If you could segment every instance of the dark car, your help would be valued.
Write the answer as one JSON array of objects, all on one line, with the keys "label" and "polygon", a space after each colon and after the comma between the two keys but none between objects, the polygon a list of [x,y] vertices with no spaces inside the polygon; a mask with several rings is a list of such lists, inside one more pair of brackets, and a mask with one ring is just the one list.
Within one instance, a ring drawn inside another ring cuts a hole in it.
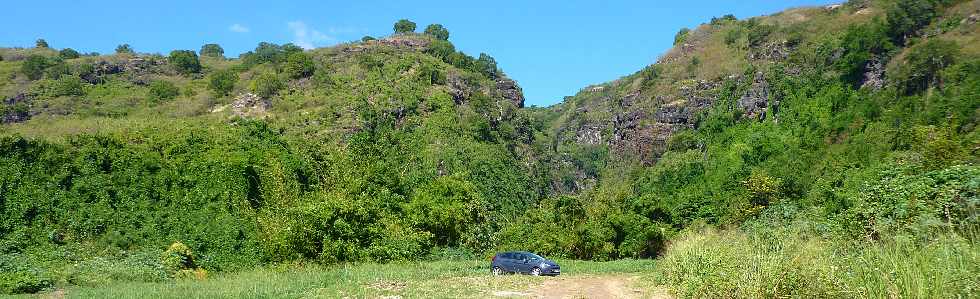
[{"label": "dark car", "polygon": [[529,252],[515,251],[499,253],[495,255],[491,263],[491,270],[494,275],[500,275],[506,273],[522,273],[536,276],[543,275],[557,276],[561,273],[559,265],[555,262],[544,258],[538,255]]}]

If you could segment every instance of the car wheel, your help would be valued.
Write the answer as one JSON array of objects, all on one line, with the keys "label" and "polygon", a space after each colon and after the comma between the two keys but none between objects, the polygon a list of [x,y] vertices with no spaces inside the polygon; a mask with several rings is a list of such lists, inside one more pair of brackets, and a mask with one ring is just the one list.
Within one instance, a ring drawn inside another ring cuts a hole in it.
[{"label": "car wheel", "polygon": [[538,268],[536,267],[531,270],[530,274],[534,276],[540,276],[541,274],[541,270]]},{"label": "car wheel", "polygon": [[492,274],[495,276],[499,276],[503,274],[503,271],[498,267],[493,267],[492,270]]}]

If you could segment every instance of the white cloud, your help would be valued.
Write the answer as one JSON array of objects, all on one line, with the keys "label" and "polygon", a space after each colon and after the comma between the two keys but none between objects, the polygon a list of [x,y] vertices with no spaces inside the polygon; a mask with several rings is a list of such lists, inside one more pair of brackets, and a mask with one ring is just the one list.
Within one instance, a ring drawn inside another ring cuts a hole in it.
[{"label": "white cloud", "polygon": [[293,43],[305,49],[310,49],[314,48],[316,44],[324,42],[331,42],[337,39],[333,37],[316,30],[309,28],[303,21],[294,21],[286,23],[293,34]]},{"label": "white cloud", "polygon": [[237,24],[232,24],[229,28],[230,31],[238,33],[246,33],[250,32],[250,29],[247,27],[243,25],[239,24],[235,23]]}]

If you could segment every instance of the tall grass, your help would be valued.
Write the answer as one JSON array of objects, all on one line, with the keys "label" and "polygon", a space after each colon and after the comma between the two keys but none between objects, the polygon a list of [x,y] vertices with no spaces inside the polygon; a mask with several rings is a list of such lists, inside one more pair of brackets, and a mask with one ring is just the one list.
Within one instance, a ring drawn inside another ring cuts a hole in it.
[{"label": "tall grass", "polygon": [[723,231],[708,229],[690,232],[669,247],[651,280],[671,290],[680,297],[770,298],[776,297],[833,298],[959,298],[976,296],[980,289],[980,249],[975,242],[953,233],[943,233],[924,243],[917,243],[901,237],[884,240],[862,242],[824,239],[794,230],[773,228]]}]

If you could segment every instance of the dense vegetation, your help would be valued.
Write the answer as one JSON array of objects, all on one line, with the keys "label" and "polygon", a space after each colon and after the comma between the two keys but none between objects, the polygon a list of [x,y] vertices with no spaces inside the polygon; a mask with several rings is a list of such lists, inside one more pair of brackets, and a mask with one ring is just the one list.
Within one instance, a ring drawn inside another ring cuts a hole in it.
[{"label": "dense vegetation", "polygon": [[[263,43],[236,59],[225,59],[220,45],[205,44],[200,51],[176,50],[167,55],[136,53],[125,43],[108,56],[47,48],[0,49],[0,91],[5,98],[0,114],[0,292],[34,292],[58,284],[96,285],[114,280],[155,281],[299,260],[320,263],[412,260],[453,256],[477,257],[498,249],[531,249],[550,256],[599,260],[665,256],[662,282],[689,296],[833,296],[841,291],[881,297],[880,287],[892,285],[904,295],[970,294],[978,289],[968,278],[980,273],[977,241],[980,218],[977,117],[980,106],[980,25],[966,19],[980,7],[979,1],[902,0],[898,1],[852,1],[839,8],[806,8],[741,21],[730,15],[676,34],[674,51],[636,74],[584,91],[551,108],[524,108],[520,91],[487,53],[473,57],[455,50],[446,28],[435,23],[417,35],[415,23],[403,19],[394,24],[395,35],[307,51],[295,45]],[[803,253],[838,267],[860,270],[867,265],[834,261],[838,253],[874,264],[913,255],[923,264],[947,265],[950,255],[959,261],[937,279],[954,287],[946,291],[909,286],[940,270],[905,269],[902,277],[843,278],[819,265],[784,258],[809,242],[828,244]],[[775,256],[755,264],[776,273],[790,272],[793,283],[778,284],[783,277],[738,276],[755,283],[731,280],[710,271],[754,273],[750,267],[725,267],[725,263],[755,253]],[[686,246],[725,246],[752,250],[693,252]],[[744,229],[746,236],[719,234],[705,226]],[[690,237],[701,229],[712,232],[704,240]],[[705,263],[716,265],[693,273],[690,266]]]}]

